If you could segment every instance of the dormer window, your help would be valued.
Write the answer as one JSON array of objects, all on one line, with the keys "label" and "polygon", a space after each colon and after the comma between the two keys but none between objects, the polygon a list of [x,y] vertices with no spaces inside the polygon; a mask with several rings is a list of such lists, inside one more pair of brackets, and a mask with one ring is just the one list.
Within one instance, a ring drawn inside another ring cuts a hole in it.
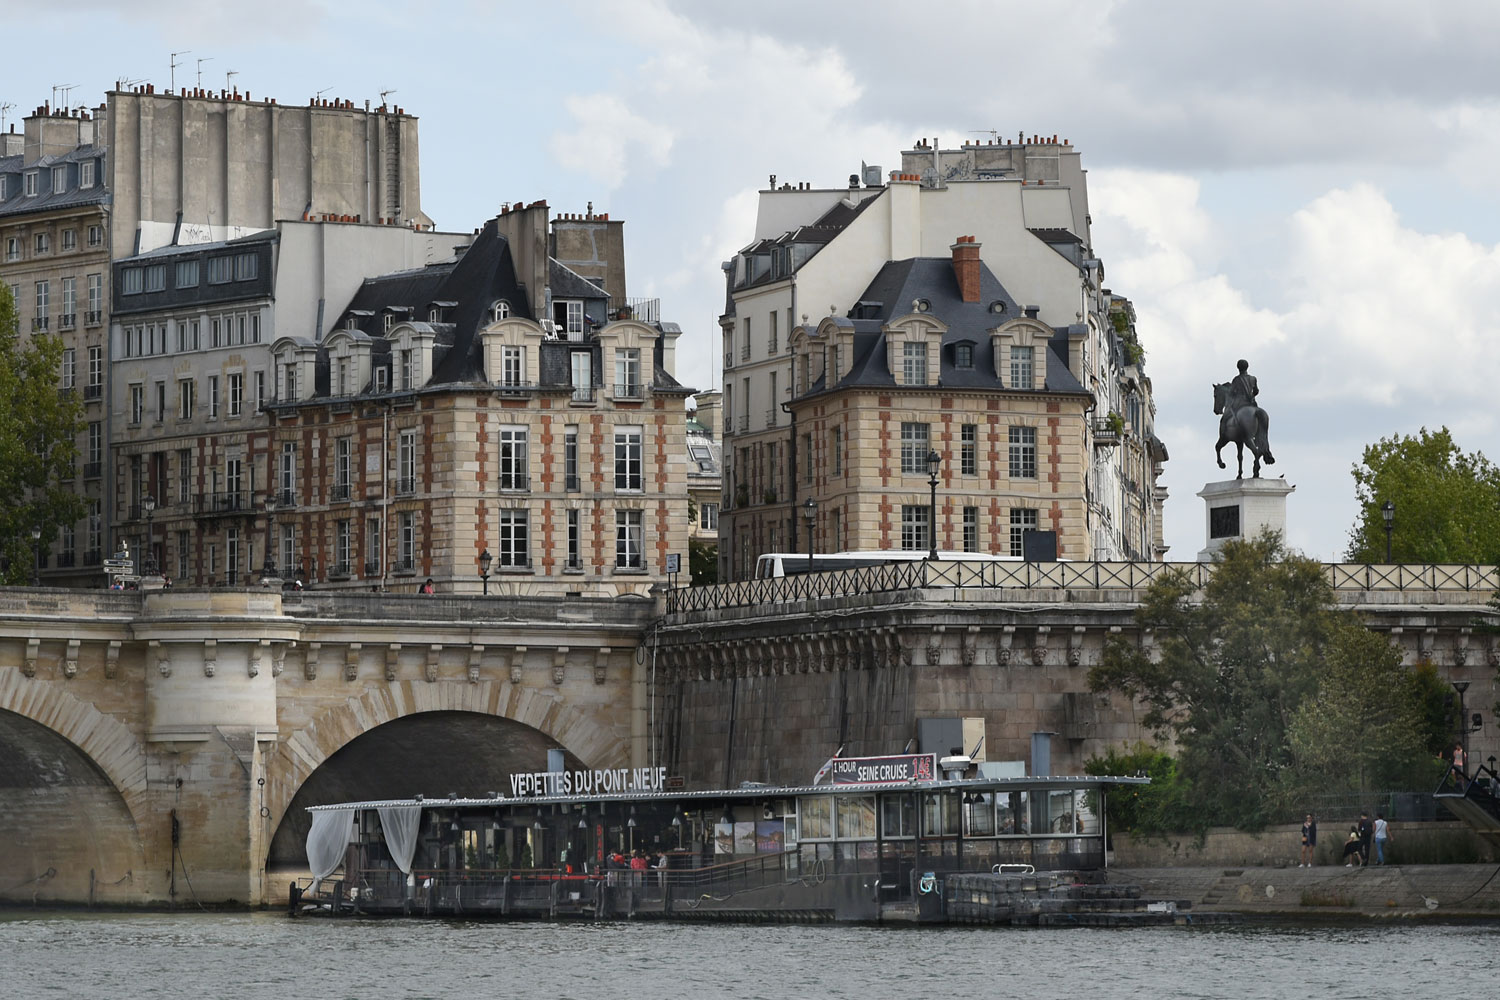
[{"label": "dormer window", "polygon": [[442,310],[438,307],[432,307],[429,311],[428,318],[428,322],[434,324],[442,322]]},{"label": "dormer window", "polygon": [[926,385],[928,380],[927,345],[925,340],[904,342],[902,359],[903,385]]},{"label": "dormer window", "polygon": [[38,170],[24,172],[23,179],[23,194],[28,197],[33,197],[38,194],[39,186]]},{"label": "dormer window", "polygon": [[66,178],[67,176],[67,168],[63,165],[53,166],[51,173],[51,178],[52,194],[63,193],[67,188]]},{"label": "dormer window", "polygon": [[88,189],[93,187],[95,183],[95,163],[91,160],[87,160],[80,163],[80,172],[79,187],[82,189]]},{"label": "dormer window", "polygon": [[388,311],[382,316],[383,331],[388,334],[392,329],[395,322],[395,318],[394,314]]},{"label": "dormer window", "polygon": [[556,300],[553,304],[553,320],[559,330],[564,331],[571,337],[576,336],[581,336],[584,330],[584,304],[582,300]]},{"label": "dormer window", "polygon": [[375,392],[382,393],[388,391],[389,381],[389,369],[383,366],[375,369]]},{"label": "dormer window", "polygon": [[348,317],[347,316],[345,329],[350,330],[357,330],[358,328],[357,318],[352,315]]},{"label": "dormer window", "polygon": [[955,347],[954,365],[956,369],[973,369],[973,345],[969,343],[958,343]]},{"label": "dormer window", "polygon": [[510,314],[510,308],[508,303],[504,300],[499,300],[492,305],[490,311],[490,318],[491,322],[496,322],[508,318]]}]

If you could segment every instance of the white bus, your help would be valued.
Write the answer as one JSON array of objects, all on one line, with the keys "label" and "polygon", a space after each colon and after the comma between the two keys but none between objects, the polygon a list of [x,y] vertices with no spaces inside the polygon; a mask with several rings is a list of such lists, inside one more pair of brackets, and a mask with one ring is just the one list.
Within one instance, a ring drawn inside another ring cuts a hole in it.
[{"label": "white bus", "polygon": [[[754,579],[770,579],[810,572],[826,572],[866,566],[876,566],[904,562],[914,562],[926,560],[929,554],[926,550],[867,550],[830,553],[817,553],[811,556],[811,565],[807,553],[770,553],[759,555],[756,565]],[[972,552],[938,551],[938,561],[993,562],[1021,562],[1023,557]]]}]

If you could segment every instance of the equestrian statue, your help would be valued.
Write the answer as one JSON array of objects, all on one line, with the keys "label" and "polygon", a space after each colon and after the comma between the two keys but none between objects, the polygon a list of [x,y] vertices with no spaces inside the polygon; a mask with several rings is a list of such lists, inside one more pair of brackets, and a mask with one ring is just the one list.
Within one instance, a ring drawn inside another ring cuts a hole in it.
[{"label": "equestrian statue", "polygon": [[1253,455],[1252,478],[1259,478],[1262,460],[1267,466],[1275,463],[1268,444],[1269,419],[1265,410],[1257,405],[1258,385],[1256,378],[1248,373],[1248,362],[1240,359],[1237,363],[1238,373],[1230,382],[1214,384],[1214,413],[1220,415],[1220,433],[1215,449],[1216,462],[1221,469],[1226,467],[1219,453],[1225,444],[1232,442],[1236,445],[1238,460],[1237,479],[1243,479],[1243,454],[1247,447]]}]

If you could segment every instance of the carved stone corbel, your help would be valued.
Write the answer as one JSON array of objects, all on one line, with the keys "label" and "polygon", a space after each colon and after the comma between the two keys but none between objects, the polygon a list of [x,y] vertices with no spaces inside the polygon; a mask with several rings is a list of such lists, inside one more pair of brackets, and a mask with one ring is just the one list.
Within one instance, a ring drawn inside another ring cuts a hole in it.
[{"label": "carved stone corbel", "polygon": [[31,638],[27,640],[22,669],[25,676],[29,678],[35,678],[41,640],[37,638]]},{"label": "carved stone corbel", "polygon": [[1486,658],[1488,663],[1491,667],[1500,667],[1500,641],[1492,637],[1489,641]]},{"label": "carved stone corbel", "polygon": [[1086,631],[1086,626],[1074,626],[1068,638],[1068,662],[1070,666],[1080,666],[1082,657],[1082,646]]},{"label": "carved stone corbel", "polygon": [[1048,651],[1048,644],[1050,636],[1050,626],[1037,626],[1032,652],[1032,661],[1035,666],[1042,666],[1046,663]]},{"label": "carved stone corbel", "polygon": [[1000,666],[1009,666],[1012,661],[1013,646],[1015,627],[1007,625],[1003,626],[997,640],[995,652],[995,663]]},{"label": "carved stone corbel", "polygon": [[596,655],[593,674],[596,685],[601,685],[606,682],[607,672],[607,661],[612,652],[611,647],[601,647],[596,651]]},{"label": "carved stone corbel", "polygon": [[318,663],[322,644],[318,642],[310,642],[304,657],[304,675],[307,680],[316,680],[318,671]]},{"label": "carved stone corbel", "polygon": [[967,626],[960,634],[960,651],[962,664],[966,667],[972,667],[976,661],[980,627],[976,625]]},{"label": "carved stone corbel", "polygon": [[1418,636],[1418,660],[1431,660],[1437,632],[1436,627],[1426,627]]},{"label": "carved stone corbel", "polygon": [[105,652],[104,672],[106,679],[113,679],[117,676],[119,660],[122,644],[120,640],[110,640],[107,645]]},{"label": "carved stone corbel", "polygon": [[424,678],[428,683],[436,682],[438,674],[439,659],[443,648],[443,644],[429,644],[426,654],[426,660],[424,668]]},{"label": "carved stone corbel", "polygon": [[480,667],[485,647],[479,644],[475,644],[470,647],[468,662],[468,679],[471,684],[478,684],[480,677]]},{"label": "carved stone corbel", "polygon": [[1453,660],[1454,666],[1465,666],[1468,660],[1468,646],[1472,628],[1462,627],[1454,639]]},{"label": "carved stone corbel", "polygon": [[79,657],[81,641],[77,639],[68,639],[64,660],[63,671],[65,677],[70,679],[76,676],[79,666]]},{"label": "carved stone corbel", "polygon": [[946,626],[938,625],[933,627],[926,641],[925,650],[926,663],[930,666],[936,666],[940,661],[943,636],[946,630]]},{"label": "carved stone corbel", "polygon": [[207,639],[203,641],[204,649],[204,675],[207,677],[214,677],[216,673],[217,645],[217,640],[211,639]]},{"label": "carved stone corbel", "polygon": [[569,647],[562,646],[554,648],[552,662],[552,678],[554,685],[561,685],[565,678],[565,665],[567,656],[569,652]]},{"label": "carved stone corbel", "polygon": [[350,643],[346,646],[345,655],[344,679],[351,682],[357,680],[359,664],[362,651],[362,643]]},{"label": "carved stone corbel", "polygon": [[284,671],[286,655],[289,649],[296,644],[288,642],[272,644],[272,672],[273,678],[279,678]]},{"label": "carved stone corbel", "polygon": [[398,674],[400,652],[402,647],[400,643],[392,643],[387,645],[385,652],[385,675],[387,682],[395,682]]},{"label": "carved stone corbel", "polygon": [[250,647],[248,659],[248,676],[253,678],[259,675],[262,656],[271,645],[269,640],[261,640]]},{"label": "carved stone corbel", "polygon": [[148,656],[154,661],[160,675],[165,678],[169,678],[172,673],[172,665],[166,649],[159,640],[149,640],[148,645]]}]

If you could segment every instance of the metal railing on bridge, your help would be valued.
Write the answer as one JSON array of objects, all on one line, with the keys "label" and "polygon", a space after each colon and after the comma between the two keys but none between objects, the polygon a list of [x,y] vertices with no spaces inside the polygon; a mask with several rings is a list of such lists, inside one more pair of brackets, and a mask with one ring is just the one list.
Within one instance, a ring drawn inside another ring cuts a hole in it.
[{"label": "metal railing on bridge", "polygon": [[[1215,570],[1215,563],[963,561],[931,561],[921,560],[707,586],[675,588],[667,593],[668,615],[925,589],[1047,590],[1077,592],[1109,590],[1139,591],[1170,572],[1185,573],[1195,590],[1204,587]],[[1336,593],[1392,594],[1423,591],[1484,592],[1500,589],[1500,569],[1494,566],[1447,564],[1402,564],[1380,565],[1325,563],[1325,577]]]}]

